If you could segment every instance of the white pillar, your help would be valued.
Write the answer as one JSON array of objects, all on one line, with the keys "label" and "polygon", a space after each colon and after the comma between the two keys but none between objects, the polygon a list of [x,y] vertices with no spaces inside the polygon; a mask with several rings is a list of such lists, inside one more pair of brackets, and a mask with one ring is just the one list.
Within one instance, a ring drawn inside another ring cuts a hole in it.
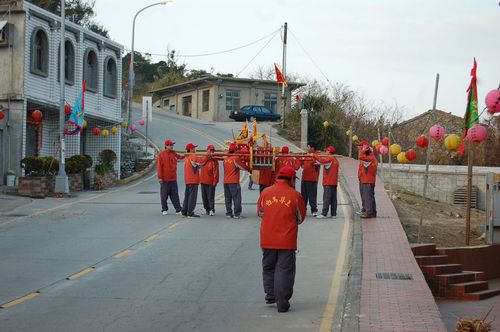
[{"label": "white pillar", "polygon": [[307,148],[308,136],[308,113],[307,109],[302,109],[300,113],[301,115],[301,142],[300,147],[305,150]]}]

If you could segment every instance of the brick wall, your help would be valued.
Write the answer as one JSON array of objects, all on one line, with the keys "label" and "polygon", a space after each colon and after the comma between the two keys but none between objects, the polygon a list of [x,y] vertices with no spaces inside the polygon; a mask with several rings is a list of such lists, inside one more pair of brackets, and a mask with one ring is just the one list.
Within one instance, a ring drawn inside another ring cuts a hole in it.
[{"label": "brick wall", "polygon": [[448,255],[448,263],[453,264],[462,264],[463,270],[472,271],[481,271],[485,272],[487,280],[488,279],[500,278],[500,245],[486,245],[482,246],[467,247],[455,248],[437,248],[436,251],[438,255]]}]

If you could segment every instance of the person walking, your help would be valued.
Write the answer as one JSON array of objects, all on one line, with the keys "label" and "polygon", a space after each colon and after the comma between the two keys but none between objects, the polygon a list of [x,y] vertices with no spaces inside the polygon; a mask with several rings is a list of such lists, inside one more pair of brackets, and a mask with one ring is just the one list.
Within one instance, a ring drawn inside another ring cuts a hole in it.
[{"label": "person walking", "polygon": [[[301,165],[300,161],[297,158],[288,156],[289,152],[289,147],[287,146],[283,146],[281,150],[281,156],[276,157],[275,168],[275,177],[279,174],[279,170],[284,166],[288,166],[292,167],[296,172],[300,169]],[[295,181],[294,179],[293,187],[295,188]],[[273,179],[274,183],[275,179]]]},{"label": "person walking", "polygon": [[[239,156],[232,155],[225,158],[223,162],[224,174],[224,191],[226,211],[226,218],[232,218],[239,219],[242,211],[241,198],[240,173],[241,170],[249,171],[248,166],[243,162]],[[231,144],[229,147],[229,154],[235,154],[238,148],[236,144]],[[234,205],[234,211],[233,208],[233,203]]]},{"label": "person walking", "polygon": [[317,156],[316,161],[322,165],[323,165],[323,178],[322,182],[324,190],[323,193],[323,206],[322,213],[317,216],[317,218],[326,218],[330,209],[331,218],[335,218],[337,214],[337,189],[338,183],[339,165],[338,161],[334,155],[335,153],[335,148],[332,146],[328,146],[326,150],[328,155],[324,156]]},{"label": "person walking", "polygon": [[199,171],[202,165],[208,160],[208,156],[200,157],[195,154],[197,145],[191,144],[193,143],[188,143],[185,148],[186,148],[186,154],[184,162],[184,174],[185,188],[184,199],[182,207],[182,215],[189,218],[200,217],[200,216],[194,213],[195,208],[197,200],[198,188],[200,181],[200,176]]},{"label": "person walking", "polygon": [[[201,168],[200,173],[200,178],[202,198],[203,204],[206,214],[211,216],[215,215],[215,193],[216,187],[219,181],[219,165],[217,160],[213,159],[209,159]],[[207,155],[211,158],[216,148],[212,145],[207,145]]]},{"label": "person walking", "polygon": [[360,150],[359,155],[361,174],[361,192],[362,206],[364,207],[365,211],[361,213],[360,218],[373,218],[377,216],[376,204],[375,197],[375,187],[378,164],[378,162],[375,156],[372,148],[368,145],[363,145]]},{"label": "person walking", "polygon": [[263,167],[259,169],[259,188],[260,194],[266,188],[272,185],[274,181],[274,173],[271,167]]},{"label": "person walking", "polygon": [[301,186],[301,193],[304,200],[305,204],[309,203],[311,210],[312,216],[316,217],[318,209],[317,208],[317,189],[318,181],[319,177],[320,165],[316,160],[317,153],[316,150],[316,144],[310,141],[307,146],[307,152],[312,158],[305,159],[301,161],[301,165],[303,169],[302,173]]},{"label": "person walking", "polygon": [[173,145],[176,143],[168,138],[164,143],[164,150],[159,153],[157,159],[157,175],[160,186],[160,194],[162,215],[168,215],[168,197],[171,201],[177,214],[181,214],[181,207],[179,199],[177,177],[177,163],[185,157],[173,151]]},{"label": "person walking", "polygon": [[288,312],[290,305],[289,301],[292,297],[296,270],[296,258],[298,227],[305,219],[306,213],[306,208],[301,194],[291,186],[296,174],[295,170],[289,166],[284,166],[280,170],[275,184],[264,190],[259,197],[257,205],[257,213],[262,219],[260,230],[260,245],[262,249],[262,268],[263,284],[266,304],[276,303],[278,312]]}]

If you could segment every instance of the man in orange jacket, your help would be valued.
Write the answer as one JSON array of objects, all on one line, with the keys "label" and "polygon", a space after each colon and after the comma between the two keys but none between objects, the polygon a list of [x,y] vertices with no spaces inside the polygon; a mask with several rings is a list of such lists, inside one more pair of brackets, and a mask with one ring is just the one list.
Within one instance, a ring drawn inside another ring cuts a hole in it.
[{"label": "man in orange jacket", "polygon": [[169,197],[174,207],[177,215],[181,213],[181,208],[179,200],[177,177],[177,163],[185,157],[180,155],[179,155],[173,151],[173,145],[176,143],[168,138],[164,143],[164,150],[159,153],[157,159],[157,175],[160,186],[160,194],[162,210],[162,215],[168,215],[168,205],[167,201]]},{"label": "man in orange jacket", "polygon": [[338,161],[334,155],[335,151],[334,146],[328,146],[326,150],[328,154],[327,156],[316,156],[316,161],[323,165],[323,189],[324,187],[323,196],[323,206],[322,213],[317,216],[317,218],[326,218],[331,207],[331,217],[335,218],[337,214],[337,190],[339,169],[339,165]]},{"label": "man in orange jacket", "polygon": [[[211,216],[215,215],[215,193],[216,187],[219,181],[219,168],[218,161],[214,159],[209,159],[201,168],[200,173],[200,177],[201,189],[203,205],[207,215]],[[214,145],[207,145],[207,154],[209,158],[213,156],[215,149]]]},{"label": "man in orange jacket", "polygon": [[200,182],[200,178],[199,171],[202,165],[208,160],[208,156],[200,157],[195,154],[197,145],[190,143],[186,145],[186,150],[187,154],[184,161],[184,171],[185,191],[184,200],[182,208],[182,215],[189,218],[200,217],[200,216],[194,213],[195,208],[196,206],[198,190],[198,186]]},{"label": "man in orange jacket", "polygon": [[263,254],[262,262],[263,272],[263,282],[266,304],[276,303],[278,312],[287,312],[290,306],[289,301],[292,296],[296,269],[295,258],[297,247],[298,225],[304,221],[306,214],[306,208],[300,193],[292,188],[292,182],[295,178],[296,173],[294,169],[289,166],[283,166],[279,172],[276,183],[262,192],[257,202],[257,213],[262,219],[260,230],[260,244]]},{"label": "man in orange jacket", "polygon": [[[296,171],[300,169],[301,165],[300,161],[294,157],[277,156],[275,164],[275,177],[278,174],[280,169],[285,166],[289,166],[293,168]],[[287,146],[283,146],[281,150],[281,154],[284,155],[288,155],[289,153],[289,147]],[[293,186],[295,189],[295,183],[294,181]]]},{"label": "man in orange jacket", "polygon": [[272,185],[274,181],[274,173],[271,167],[263,167],[259,169],[259,186],[260,194],[266,188]]},{"label": "man in orange jacket", "polygon": [[[226,218],[232,218],[239,219],[242,211],[241,199],[240,172],[242,170],[250,171],[249,170],[248,166],[243,162],[239,156],[228,156],[223,160],[224,174],[224,191],[226,211]],[[229,147],[229,154],[233,154],[236,153],[238,148],[236,144],[231,144]],[[233,212],[233,202],[234,204],[234,215]]]},{"label": "man in orange jacket", "polygon": [[307,146],[307,153],[311,155],[314,158],[310,159],[302,160],[301,164],[303,169],[302,173],[301,184],[301,193],[303,198],[306,205],[309,202],[312,214],[315,218],[317,215],[317,188],[320,168],[320,164],[314,159],[317,154],[316,149],[316,143],[310,142]]},{"label": "man in orange jacket", "polygon": [[359,172],[360,172],[361,192],[362,205],[365,211],[361,213],[360,218],[372,218],[377,216],[375,196],[375,187],[378,164],[377,160],[371,147],[365,144],[361,148],[358,156],[360,161]]}]

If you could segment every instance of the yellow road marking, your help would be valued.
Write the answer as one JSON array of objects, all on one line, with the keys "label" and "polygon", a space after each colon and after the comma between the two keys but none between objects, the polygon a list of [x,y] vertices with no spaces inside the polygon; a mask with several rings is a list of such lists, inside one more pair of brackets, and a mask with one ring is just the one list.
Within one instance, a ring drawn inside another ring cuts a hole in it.
[{"label": "yellow road marking", "polygon": [[[321,325],[319,331],[322,332],[332,331],[333,320],[335,312],[340,289],[341,277],[346,255],[347,241],[349,230],[349,222],[350,218],[348,209],[346,205],[342,205],[342,208],[344,216],[344,221],[339,249],[339,253],[336,264],[334,275],[332,281],[328,300],[323,313]],[[345,202],[343,191],[339,190],[339,197],[341,202]]]},{"label": "yellow road marking", "polygon": [[144,242],[149,243],[147,242],[151,242],[153,241],[159,237],[159,234],[155,233],[157,234],[154,234],[145,239]]},{"label": "yellow road marking", "polygon": [[117,259],[124,257],[128,255],[133,251],[129,249],[126,249],[118,253],[111,257]]},{"label": "yellow road marking", "polygon": [[0,304],[0,308],[7,309],[12,307],[16,305],[31,299],[40,295],[40,292],[36,291],[38,292],[33,292],[24,296],[14,300],[1,305]]},{"label": "yellow road marking", "polygon": [[83,270],[70,276],[65,279],[69,280],[75,280],[81,277],[94,271],[94,268],[87,268]]},{"label": "yellow road marking", "polygon": [[179,223],[177,222],[173,224],[168,227],[170,229],[172,229],[178,226]]}]

